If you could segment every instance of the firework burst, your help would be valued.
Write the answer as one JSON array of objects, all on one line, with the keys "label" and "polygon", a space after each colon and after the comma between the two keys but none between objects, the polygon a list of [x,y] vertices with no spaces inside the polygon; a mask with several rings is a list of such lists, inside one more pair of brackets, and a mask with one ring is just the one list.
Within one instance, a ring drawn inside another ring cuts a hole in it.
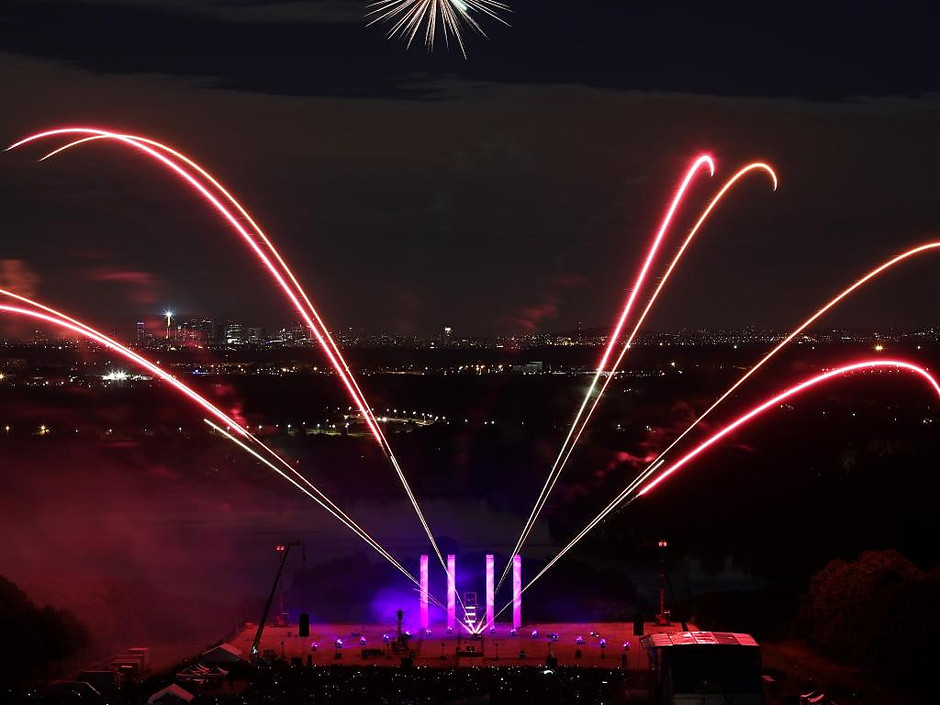
[{"label": "firework burst", "polygon": [[367,6],[368,26],[378,23],[389,23],[391,27],[388,32],[388,38],[401,38],[409,48],[419,34],[423,34],[426,47],[432,50],[439,33],[445,44],[449,47],[451,37],[456,42],[463,56],[467,56],[462,32],[468,28],[483,36],[487,36],[474,15],[488,17],[507,25],[498,13],[509,11],[509,6],[495,0],[376,0]]}]

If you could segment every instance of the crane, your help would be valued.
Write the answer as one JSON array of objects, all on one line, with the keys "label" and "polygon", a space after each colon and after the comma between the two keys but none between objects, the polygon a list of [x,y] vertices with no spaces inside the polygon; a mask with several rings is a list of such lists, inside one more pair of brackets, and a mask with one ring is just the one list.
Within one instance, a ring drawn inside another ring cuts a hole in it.
[{"label": "crane", "polygon": [[249,658],[252,663],[258,660],[262,636],[266,622],[273,599],[282,575],[283,569],[291,548],[302,544],[296,541],[285,544],[279,544],[275,547],[277,551],[283,553],[274,582],[266,602],[262,616],[259,622],[255,637],[250,648]]}]

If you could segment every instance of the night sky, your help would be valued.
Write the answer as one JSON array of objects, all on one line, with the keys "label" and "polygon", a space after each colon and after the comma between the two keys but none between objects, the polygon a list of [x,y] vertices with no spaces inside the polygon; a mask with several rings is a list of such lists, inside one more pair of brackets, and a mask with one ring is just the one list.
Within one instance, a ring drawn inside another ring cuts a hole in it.
[{"label": "night sky", "polygon": [[[719,209],[677,273],[649,324],[651,329],[745,326],[788,328],[854,277],[909,245],[931,240],[940,228],[933,163],[940,157],[938,70],[928,17],[870,12],[859,5],[802,12],[790,7],[736,9],[700,3],[514,1],[508,28],[486,21],[489,38],[469,37],[466,61],[457,51],[388,42],[383,27],[364,27],[362,2],[186,2],[6,2],[0,10],[0,135],[7,143],[40,128],[83,122],[153,136],[189,152],[232,187],[280,245],[333,328],[427,334],[450,324],[458,334],[492,334],[611,325],[648,240],[688,162],[705,149],[719,162],[717,176],[697,182],[677,225],[689,225],[725,177],[750,158],[766,159],[778,169],[782,187],[774,194],[760,177],[750,179]],[[163,308],[277,327],[293,318],[226,227],[165,173],[119,147],[95,144],[39,165],[40,148],[4,155],[0,161],[0,211],[4,224],[2,282],[128,336],[137,318],[158,317]],[[930,257],[903,268],[827,320],[835,326],[926,326],[938,320]]]},{"label": "night sky", "polygon": [[[940,77],[935,18],[847,4],[803,12],[791,4],[642,3],[629,0],[511,0],[510,27],[484,19],[488,37],[467,36],[468,54],[387,40],[385,26],[366,27],[362,0],[78,0],[46,2],[0,1],[0,143],[9,144],[34,131],[69,125],[102,126],[162,140],[191,155],[228,185],[274,239],[331,329],[433,335],[450,325],[457,337],[611,327],[677,185],[696,155],[713,154],[719,172],[695,181],[664,250],[668,256],[727,177],[752,159],[768,161],[781,177],[776,193],[762,175],[750,176],[721,204],[674,274],[645,330],[745,327],[789,330],[863,273],[912,246],[940,239]],[[85,586],[112,575],[195,597],[261,595],[270,581],[271,545],[298,535],[312,546],[309,565],[345,575],[366,550],[333,520],[255,463],[206,433],[201,416],[159,385],[96,386],[11,384],[0,399],[0,423],[16,427],[0,456],[0,568],[39,596],[92,613],[110,600]],[[786,551],[818,543],[797,579],[843,550],[914,544],[916,560],[936,564],[934,399],[917,386],[897,387],[890,385],[815,397],[728,445],[697,481],[613,517],[583,550],[605,556],[665,525],[696,560],[742,557],[770,577],[763,551],[786,573],[796,564]],[[163,310],[274,328],[294,323],[295,314],[231,229],[166,171],[122,147],[97,141],[40,164],[49,143],[0,154],[0,288],[13,289],[129,340],[141,319],[159,323]],[[452,415],[454,423],[392,437],[438,537],[471,552],[508,551],[582,398],[584,383],[577,375],[432,375],[361,375],[369,403]],[[638,347],[630,359],[641,374],[619,378],[527,548],[526,561],[548,555],[645,465],[642,453],[660,449],[758,356],[754,346],[707,349]],[[374,444],[360,438],[302,437],[276,431],[272,442],[408,561],[427,548],[399,484]],[[335,377],[191,377],[213,401],[252,424],[319,423],[349,403]],[[940,323],[934,253],[904,263],[824,319],[822,326],[911,329]],[[758,384],[730,401],[742,408],[778,383],[870,351],[862,347],[797,345]],[[832,521],[827,542],[792,534],[789,520],[802,512]],[[743,506],[752,530],[779,541],[776,549],[742,534],[734,518]],[[704,524],[717,536],[713,557],[694,545]],[[393,351],[355,351],[349,355],[354,369],[372,352],[394,364]],[[31,332],[0,320],[0,339]],[[936,347],[910,355],[935,369]],[[475,363],[477,351],[449,351],[461,365]],[[93,369],[107,353],[74,352]],[[640,568],[657,580],[655,564],[634,555]]]}]

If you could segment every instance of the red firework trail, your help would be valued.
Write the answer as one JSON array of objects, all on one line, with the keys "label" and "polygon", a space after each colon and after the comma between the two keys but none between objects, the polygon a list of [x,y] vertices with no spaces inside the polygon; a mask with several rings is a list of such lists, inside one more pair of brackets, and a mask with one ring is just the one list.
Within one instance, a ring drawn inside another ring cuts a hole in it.
[{"label": "red firework trail", "polygon": [[[272,449],[241,427],[239,423],[199,394],[154,363],[93,328],[81,322],[44,305],[0,288],[0,295],[17,300],[30,308],[0,304],[0,312],[8,314],[33,318],[73,332],[113,350],[134,364],[169,384],[220,422],[227,428],[238,432],[240,439],[215,424],[209,423],[231,440],[276,472],[355,533],[413,582],[418,581],[402,566],[388,552],[315,486]],[[250,441],[261,448],[291,473],[292,477],[248,446],[242,439]],[[302,486],[298,480],[308,487]]]},{"label": "red firework trail", "polygon": [[630,493],[643,482],[654,472],[659,461],[704,419],[753,374],[795,338],[844,299],[873,279],[907,259],[940,248],[940,241],[935,241],[909,249],[881,264],[857,280],[824,305],[779,343],[744,374],[730,387],[704,412],[665,448],[633,482],[627,489]]},{"label": "red firework trail", "polygon": [[[572,454],[576,445],[611,381],[652,307],[673,271],[696,235],[721,200],[736,184],[741,178],[753,171],[763,171],[771,178],[774,191],[779,183],[775,173],[769,165],[761,162],[755,162],[745,166],[729,179],[717,193],[689,232],[685,240],[677,252],[624,344],[618,357],[611,369],[611,373],[607,377],[569,447],[556,475],[560,473]],[[661,456],[652,462],[649,467],[652,467]]]},{"label": "red firework trail", "polygon": [[652,481],[643,486],[637,493],[637,497],[647,495],[666,479],[703,452],[726,436],[772,407],[779,404],[796,395],[831,379],[863,370],[871,371],[880,368],[891,368],[908,371],[921,376],[934,390],[940,398],[940,384],[926,369],[911,363],[899,360],[867,360],[850,364],[818,375],[800,383],[771,398],[742,415],[706,440],[662,472]]},{"label": "red firework trail", "polygon": [[664,464],[664,456],[676,445],[697,425],[748,378],[785,346],[817,320],[851,294],[872,280],[906,260],[924,253],[940,249],[940,241],[934,241],[907,250],[879,265],[857,280],[833,298],[795,329],[737,381],[681,434],[639,475],[612,501],[593,519],[582,530],[551,563],[552,564],[577,543],[622,503],[627,500],[638,488]]},{"label": "red firework trail", "polygon": [[[703,156],[698,159],[688,173],[669,210],[635,283],[630,296],[606,348],[597,372],[589,388],[533,510],[521,534],[513,554],[517,553],[527,538],[557,481],[565,467],[599,403],[648,314],[672,272],[695,236],[717,205],[742,177],[753,171],[763,170],[770,176],[775,191],[777,187],[777,177],[770,165],[760,162],[748,164],[731,177],[717,193],[690,231],[666,271],[626,340],[617,359],[611,367],[600,390],[594,398],[589,411],[584,412],[601,374],[605,370],[613,349],[617,342],[664,234],[682,198],[691,177],[703,161],[707,159],[713,176],[715,166],[709,157]],[[507,569],[501,577],[500,586],[508,573]]]},{"label": "red firework trail", "polygon": [[728,180],[712,200],[688,234],[684,242],[677,252],[624,344],[618,357],[611,369],[611,373],[607,376],[589,411],[586,415],[565,456],[556,474],[560,474],[561,470],[566,464],[606,390],[623,360],[644,321],[667,281],[693,239],[719,202],[742,177],[755,170],[762,170],[770,176],[775,190],[777,186],[777,177],[770,166],[759,162],[755,162],[744,167]]},{"label": "red firework trail", "polygon": [[[665,470],[654,480],[642,487],[634,499],[648,494],[667,478],[731,433],[755,419],[771,408],[803,392],[836,378],[845,377],[859,372],[885,369],[910,372],[923,378],[940,399],[940,383],[927,369],[903,360],[886,360],[878,359],[855,362],[817,375],[803,381],[775,395],[742,415],[715,433]],[[529,588],[626,498],[627,492],[623,492],[612,502],[543,567],[541,571],[524,587],[523,592]],[[506,605],[500,613],[510,606]]]},{"label": "red firework trail", "polygon": [[[8,150],[42,139],[55,136],[81,134],[86,136],[48,154],[45,159],[67,148],[93,140],[104,139],[114,140],[135,148],[169,168],[186,182],[200,195],[231,225],[248,244],[279,285],[315,336],[360,412],[371,433],[392,465],[441,564],[446,569],[446,564],[431,530],[390,445],[386,439],[347,364],[315,308],[294,275],[269,239],[240,203],[208,172],[188,157],[164,144],[147,138],[88,127],[68,127],[33,134],[11,145]],[[250,225],[254,233],[271,255],[267,256],[250,232],[239,222],[239,218],[188,171],[166,156],[168,154],[183,162],[210,183],[217,191]]]},{"label": "red firework trail", "polygon": [[[625,305],[611,335],[583,401],[572,423],[564,442],[515,545],[509,555],[516,555],[529,535],[557,480],[559,467],[566,449],[574,434],[600,377],[606,369],[609,358],[618,340],[638,294],[668,228],[693,179],[700,169],[707,166],[710,176],[714,175],[715,165],[710,155],[700,155],[688,169],[664,217],[657,234],[654,238]],[[507,576],[511,566],[507,564],[496,586],[497,591],[501,587]]]}]

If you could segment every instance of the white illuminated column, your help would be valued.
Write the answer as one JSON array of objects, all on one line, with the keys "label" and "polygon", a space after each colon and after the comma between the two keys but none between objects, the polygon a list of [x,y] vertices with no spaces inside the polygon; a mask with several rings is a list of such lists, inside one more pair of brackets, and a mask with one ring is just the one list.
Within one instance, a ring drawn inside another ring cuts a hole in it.
[{"label": "white illuminated column", "polygon": [[512,582],[513,596],[512,600],[513,614],[513,628],[517,630],[522,628],[522,584],[521,555],[517,554],[513,556],[512,571]]},{"label": "white illuminated column", "polygon": [[450,632],[456,629],[456,591],[455,568],[455,555],[447,555],[447,628]]},{"label": "white illuminated column", "polygon": [[494,607],[495,603],[494,594],[494,556],[488,553],[485,557],[485,622],[486,628],[492,628],[494,625]]},{"label": "white illuminated column", "polygon": [[420,625],[422,630],[427,630],[429,626],[428,599],[429,598],[428,583],[428,555],[423,554],[420,556],[419,589],[419,601]]}]

